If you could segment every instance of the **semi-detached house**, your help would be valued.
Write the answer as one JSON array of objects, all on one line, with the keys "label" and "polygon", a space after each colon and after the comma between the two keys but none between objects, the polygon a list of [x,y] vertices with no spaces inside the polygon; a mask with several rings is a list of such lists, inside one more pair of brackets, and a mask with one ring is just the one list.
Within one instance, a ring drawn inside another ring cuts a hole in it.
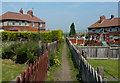
[{"label": "semi-detached house", "polygon": [[4,30],[5,31],[45,31],[45,21],[42,20],[34,15],[32,10],[27,11],[27,14],[23,14],[23,9],[21,8],[19,12],[20,13],[12,12],[7,12],[0,16],[0,29]]}]

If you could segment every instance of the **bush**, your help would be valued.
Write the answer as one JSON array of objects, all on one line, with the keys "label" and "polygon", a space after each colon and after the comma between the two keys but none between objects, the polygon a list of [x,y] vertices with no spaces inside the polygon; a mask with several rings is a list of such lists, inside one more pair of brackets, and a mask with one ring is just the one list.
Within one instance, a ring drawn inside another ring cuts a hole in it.
[{"label": "bush", "polygon": [[[36,60],[38,55],[37,51],[38,53],[37,49],[38,51],[39,46],[38,48],[38,43],[36,42],[27,42],[23,44],[23,46],[22,44],[20,48],[16,49],[16,53],[17,57],[16,62],[22,63],[29,62],[31,63],[32,62]],[[24,58],[24,59],[23,60],[23,58]]]},{"label": "bush", "polygon": [[10,45],[11,46],[5,47],[6,46],[2,47],[2,58],[4,59],[5,58],[9,59],[13,59],[13,58],[16,54],[15,53],[15,49],[20,46],[20,43],[16,42],[15,43]]},{"label": "bush", "polygon": [[39,47],[38,42],[27,42],[19,43],[21,42],[16,42],[7,47],[3,47],[2,50],[2,58],[5,59],[5,58],[14,60],[18,63],[21,63],[30,62],[30,63],[36,60],[38,55],[38,49]]}]

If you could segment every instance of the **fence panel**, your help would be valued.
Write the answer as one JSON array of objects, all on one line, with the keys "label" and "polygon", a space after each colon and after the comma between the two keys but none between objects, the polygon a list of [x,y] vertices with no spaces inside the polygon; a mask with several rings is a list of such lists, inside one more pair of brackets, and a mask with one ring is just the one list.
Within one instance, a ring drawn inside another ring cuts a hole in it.
[{"label": "fence panel", "polygon": [[44,54],[40,56],[38,60],[37,60],[33,62],[35,63],[31,64],[30,65],[25,71],[21,73],[21,75],[16,78],[16,83],[24,83],[35,82],[40,81],[38,82],[43,81],[44,81],[47,75],[48,61],[48,51],[44,52],[46,53],[42,53]]},{"label": "fence panel", "polygon": [[77,64],[78,70],[79,68],[80,77],[84,83],[102,83],[102,79],[100,75],[97,74],[97,70],[96,72],[93,67],[87,62],[85,58],[81,55],[83,53],[79,53],[82,51],[77,50],[77,48],[71,43],[72,42],[68,40],[70,39],[66,39],[67,42],[69,47],[72,52],[73,56],[74,59],[76,64]]},{"label": "fence panel", "polygon": [[108,47],[102,46],[78,46],[76,47],[81,53],[82,51],[86,52],[87,57],[90,58],[96,58],[94,59],[98,58],[101,59],[99,58],[103,59],[101,58],[105,59],[112,58],[116,58],[116,59],[120,58],[120,47],[112,47],[106,46]]}]

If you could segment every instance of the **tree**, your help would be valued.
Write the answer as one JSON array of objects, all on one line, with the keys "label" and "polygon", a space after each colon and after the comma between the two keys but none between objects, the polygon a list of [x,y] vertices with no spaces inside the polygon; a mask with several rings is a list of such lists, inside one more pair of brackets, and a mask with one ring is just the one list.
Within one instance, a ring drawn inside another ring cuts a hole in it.
[{"label": "tree", "polygon": [[75,26],[73,22],[70,27],[70,31],[69,36],[71,37],[75,37],[76,35]]}]

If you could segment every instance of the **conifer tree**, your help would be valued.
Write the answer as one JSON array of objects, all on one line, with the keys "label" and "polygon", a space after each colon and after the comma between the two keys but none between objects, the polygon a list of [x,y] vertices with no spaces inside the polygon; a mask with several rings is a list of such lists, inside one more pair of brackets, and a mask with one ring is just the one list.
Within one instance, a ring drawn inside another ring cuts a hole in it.
[{"label": "conifer tree", "polygon": [[69,36],[71,37],[75,37],[76,35],[75,26],[73,22],[70,27],[70,31]]}]

